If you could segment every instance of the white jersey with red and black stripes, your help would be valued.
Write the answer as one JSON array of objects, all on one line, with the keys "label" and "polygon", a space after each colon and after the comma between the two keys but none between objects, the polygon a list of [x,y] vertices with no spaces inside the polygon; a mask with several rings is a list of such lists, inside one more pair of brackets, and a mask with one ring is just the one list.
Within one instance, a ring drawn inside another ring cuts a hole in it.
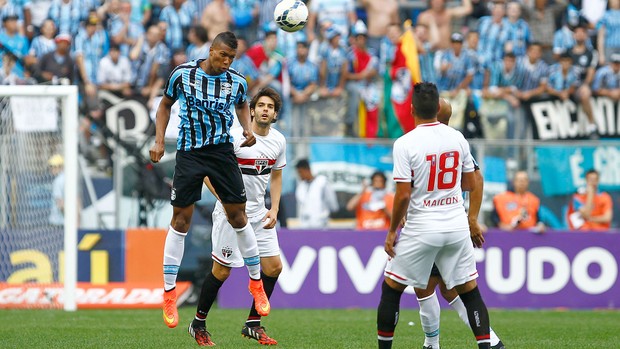
[{"label": "white jersey with red and black stripes", "polygon": [[[230,131],[234,139],[234,148],[238,163],[243,175],[243,179],[245,187],[247,200],[246,205],[246,213],[248,217],[258,216],[266,213],[265,202],[265,196],[271,173],[274,170],[282,170],[286,165],[286,141],[284,136],[280,132],[271,127],[267,136],[263,136],[255,134],[256,140],[256,144],[250,147],[240,147],[245,139],[243,135],[243,129],[240,127]],[[223,211],[221,204],[218,201],[217,208]]]}]

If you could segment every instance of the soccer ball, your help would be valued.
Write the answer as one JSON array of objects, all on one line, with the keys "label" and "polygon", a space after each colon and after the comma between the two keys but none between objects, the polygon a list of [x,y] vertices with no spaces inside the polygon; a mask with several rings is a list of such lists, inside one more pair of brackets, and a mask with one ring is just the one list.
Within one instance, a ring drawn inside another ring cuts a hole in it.
[{"label": "soccer ball", "polygon": [[308,10],[305,4],[300,0],[284,0],[276,6],[274,13],[274,20],[279,28],[287,32],[295,32],[303,28],[307,22],[308,18]]}]

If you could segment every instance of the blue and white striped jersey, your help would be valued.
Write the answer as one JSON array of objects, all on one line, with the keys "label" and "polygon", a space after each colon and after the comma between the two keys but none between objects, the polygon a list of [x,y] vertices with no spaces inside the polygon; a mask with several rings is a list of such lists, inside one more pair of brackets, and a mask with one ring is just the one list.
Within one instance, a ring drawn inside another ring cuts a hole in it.
[{"label": "blue and white striped jersey", "polygon": [[620,48],[620,10],[609,9],[605,13],[597,25],[597,31],[603,26],[605,26],[605,44],[604,44],[606,48]]},{"label": "blue and white striped jersey", "polygon": [[597,70],[593,81],[592,88],[593,91],[598,91],[601,89],[616,89],[620,88],[620,72],[614,72],[610,65],[605,65]]},{"label": "blue and white striped jersey", "polygon": [[165,85],[164,92],[167,97],[173,100],[178,100],[180,105],[180,118],[179,133],[177,141],[177,149],[186,151],[212,144],[230,143],[234,141],[230,133],[233,123],[235,106],[247,102],[247,83],[243,75],[232,69],[216,76],[209,75],[199,66],[203,59],[181,64],[174,69]]}]

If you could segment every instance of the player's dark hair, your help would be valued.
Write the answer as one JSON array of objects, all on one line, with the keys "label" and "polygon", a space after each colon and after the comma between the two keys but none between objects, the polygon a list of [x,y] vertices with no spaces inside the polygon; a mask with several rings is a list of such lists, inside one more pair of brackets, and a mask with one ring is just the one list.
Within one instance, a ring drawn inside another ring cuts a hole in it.
[{"label": "player's dark hair", "polygon": [[196,36],[200,42],[204,43],[208,42],[208,33],[206,29],[201,25],[195,25],[191,27],[191,28]]},{"label": "player's dark hair", "polygon": [[414,114],[421,119],[430,119],[435,118],[439,108],[439,94],[436,85],[430,82],[422,82],[415,84],[412,103]]},{"label": "player's dark hair", "polygon": [[370,178],[371,178],[372,181],[377,176],[382,178],[384,182],[387,182],[387,178],[383,172],[378,170],[373,173]]},{"label": "player's dark hair", "polygon": [[223,44],[231,48],[236,50],[238,45],[237,40],[235,34],[229,31],[219,33],[214,39],[212,43],[213,46],[217,46],[219,44]]},{"label": "player's dark hair", "polygon": [[[258,92],[251,100],[249,104],[250,110],[254,110],[259,99],[259,98],[264,96],[270,98],[274,103],[274,109],[276,113],[280,113],[279,112],[282,106],[282,100],[278,92],[274,89],[270,87],[265,87],[258,91]],[[275,122],[277,118],[272,121]]]},{"label": "player's dark hair", "polygon": [[302,159],[298,160],[295,166],[296,169],[305,169],[310,170],[310,164],[308,160],[308,159],[303,158],[305,159]]},{"label": "player's dark hair", "polygon": [[599,176],[599,172],[595,169],[589,169],[585,174],[586,178],[589,174],[597,174],[595,175]]}]

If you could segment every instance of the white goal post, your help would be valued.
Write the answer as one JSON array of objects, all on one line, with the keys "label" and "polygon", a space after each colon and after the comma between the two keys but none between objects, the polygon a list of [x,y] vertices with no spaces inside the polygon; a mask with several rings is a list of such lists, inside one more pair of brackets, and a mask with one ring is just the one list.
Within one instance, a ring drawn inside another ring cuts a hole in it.
[{"label": "white goal post", "polygon": [[[71,85],[54,86],[48,85],[2,85],[0,89],[0,97],[49,97],[60,98],[60,110],[62,121],[62,148],[64,160],[64,174],[65,178],[64,193],[65,202],[64,209],[64,262],[59,264],[64,266],[64,279],[63,306],[65,311],[75,311],[77,307],[76,297],[77,281],[77,244],[78,214],[78,136],[79,129],[78,122],[78,91],[77,86]],[[8,153],[9,149],[0,149],[0,158],[4,152]],[[36,123],[36,115],[32,117],[35,121],[18,121]],[[9,104],[4,104],[3,108],[11,108]]]}]

